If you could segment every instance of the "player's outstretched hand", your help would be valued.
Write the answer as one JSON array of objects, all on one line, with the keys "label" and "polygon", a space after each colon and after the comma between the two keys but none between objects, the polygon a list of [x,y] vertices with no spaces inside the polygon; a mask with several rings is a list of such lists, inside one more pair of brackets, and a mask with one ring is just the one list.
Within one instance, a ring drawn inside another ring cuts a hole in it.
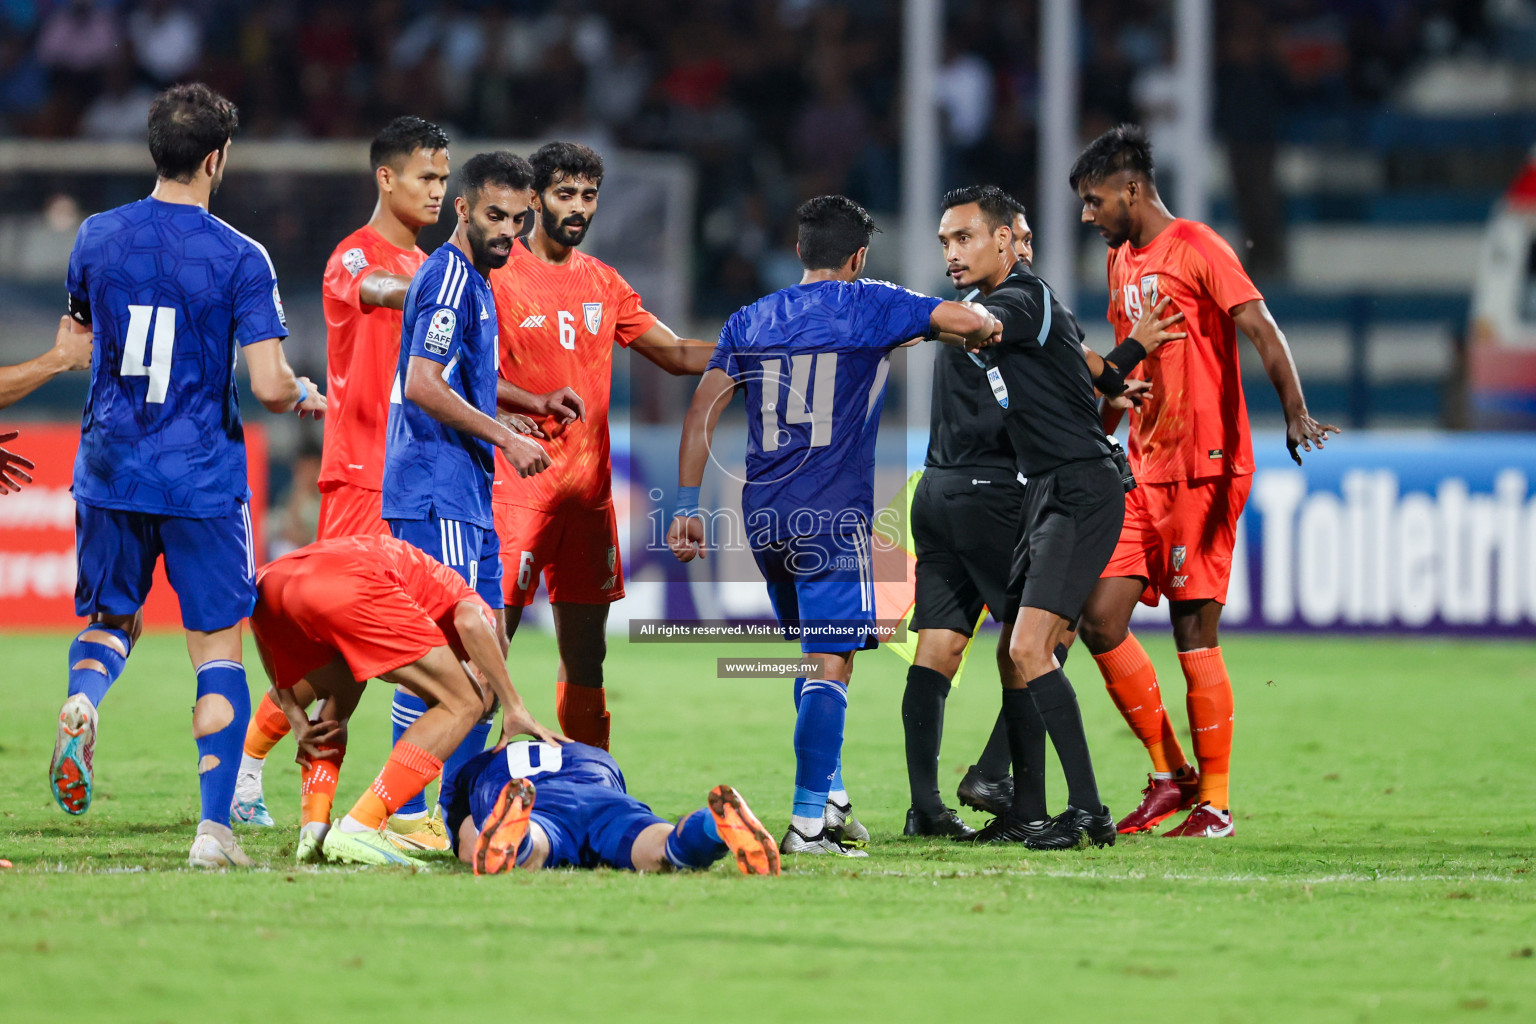
[{"label": "player's outstretched hand", "polygon": [[1292,458],[1297,465],[1302,465],[1302,460],[1299,449],[1311,452],[1314,444],[1321,451],[1329,435],[1342,433],[1341,428],[1328,424],[1320,424],[1304,410],[1298,414],[1287,418],[1287,447]]},{"label": "player's outstretched hand", "polygon": [[497,413],[497,419],[504,425],[518,434],[541,438],[547,437],[538,426],[537,422],[530,417],[522,414],[503,410]]},{"label": "player's outstretched hand", "polygon": [[520,703],[516,708],[503,707],[502,732],[498,747],[504,746],[514,737],[520,735],[530,735],[542,742],[558,745],[570,742],[569,738],[540,724]]},{"label": "player's outstretched hand", "polygon": [[564,387],[539,396],[543,406],[541,414],[555,417],[559,423],[563,425],[579,419],[585,421],[585,403],[577,393],[569,387]]},{"label": "player's outstretched hand", "polygon": [[704,524],[702,519],[696,516],[684,516],[680,515],[673,518],[667,533],[667,542],[671,551],[680,562],[687,563],[694,559],[707,557],[705,548]]},{"label": "player's outstretched hand", "polygon": [[1177,311],[1165,318],[1162,314],[1171,301],[1171,297],[1165,296],[1153,306],[1145,308],[1129,335],[1141,344],[1148,355],[1165,342],[1187,337],[1187,332],[1168,330],[1171,326],[1185,320],[1185,314]]},{"label": "player's outstretched hand", "polygon": [[298,377],[299,382],[309,391],[304,400],[296,405],[294,410],[301,419],[307,416],[317,420],[322,419],[327,409],[327,402],[326,398],[315,384],[306,377]]},{"label": "player's outstretched hand", "polygon": [[54,351],[64,364],[65,370],[74,371],[89,369],[91,364],[93,332],[91,327],[80,324],[70,316],[66,315],[61,317],[59,326],[56,332]]},{"label": "player's outstretched hand", "polygon": [[1144,401],[1152,397],[1152,382],[1135,379],[1126,379],[1125,384],[1125,390],[1118,395],[1106,398],[1107,404],[1112,408],[1124,411],[1140,407]]},{"label": "player's outstretched hand", "polygon": [[[0,446],[0,495],[18,491],[26,483],[31,483],[33,478],[27,471],[36,468],[33,462]],[[0,435],[0,444],[7,443],[19,437],[19,431],[11,431]]]},{"label": "player's outstretched hand", "polygon": [[545,449],[536,442],[522,435],[514,434],[508,442],[500,447],[512,468],[523,478],[540,473],[551,465],[549,456]]}]

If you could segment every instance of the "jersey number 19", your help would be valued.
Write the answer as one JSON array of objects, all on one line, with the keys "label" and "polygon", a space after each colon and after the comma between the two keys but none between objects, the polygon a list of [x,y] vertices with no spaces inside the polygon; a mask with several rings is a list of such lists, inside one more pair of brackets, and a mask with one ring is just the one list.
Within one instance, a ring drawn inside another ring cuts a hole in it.
[{"label": "jersey number 19", "polygon": [[837,352],[792,356],[789,380],[784,381],[782,359],[773,358],[762,360],[762,451],[774,452],[789,441],[788,432],[779,428],[778,410],[781,399],[780,384],[785,382],[786,390],[782,397],[785,422],[791,424],[810,423],[809,448],[823,447],[831,443],[836,381]]}]

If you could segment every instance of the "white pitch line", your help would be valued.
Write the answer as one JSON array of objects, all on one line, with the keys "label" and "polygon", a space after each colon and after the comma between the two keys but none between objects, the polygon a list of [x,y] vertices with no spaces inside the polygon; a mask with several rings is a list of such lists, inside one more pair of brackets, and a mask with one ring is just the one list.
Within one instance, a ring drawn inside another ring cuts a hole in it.
[{"label": "white pitch line", "polygon": [[1268,876],[1248,874],[1205,874],[1128,872],[1116,873],[1054,869],[1035,869],[1027,866],[1020,869],[987,869],[967,871],[920,873],[875,869],[852,869],[861,877],[890,877],[939,882],[952,879],[1011,876],[1118,881],[1175,881],[1317,885],[1380,882],[1444,882],[1467,883],[1481,882],[1518,883],[1525,880],[1495,875],[1408,875],[1347,873],[1317,876]]}]

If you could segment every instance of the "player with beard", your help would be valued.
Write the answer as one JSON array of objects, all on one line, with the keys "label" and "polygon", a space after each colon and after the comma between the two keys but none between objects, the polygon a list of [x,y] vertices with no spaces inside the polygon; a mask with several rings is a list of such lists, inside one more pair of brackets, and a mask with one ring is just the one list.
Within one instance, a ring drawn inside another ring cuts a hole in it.
[{"label": "player with beard", "polygon": [[[1081,221],[1097,227],[1109,246],[1107,263],[1110,297],[1108,317],[1118,336],[1149,306],[1171,303],[1187,315],[1187,339],[1148,355],[1144,375],[1152,380],[1156,395],[1133,415],[1130,460],[1141,486],[1127,498],[1124,532],[1084,610],[1082,633],[1117,707],[1148,751],[1153,767],[1141,804],[1118,824],[1120,833],[1144,832],[1182,809],[1191,812],[1168,836],[1222,838],[1234,834],[1228,787],[1234,695],[1218,641],[1219,618],[1227,594],[1237,525],[1251,485],[1254,463],[1236,339],[1239,328],[1253,344],[1281,401],[1290,456],[1300,465],[1300,449],[1320,448],[1336,427],[1311,418],[1287,342],[1233,251],[1215,231],[1203,224],[1172,216],[1157,192],[1151,147],[1141,128],[1124,124],[1105,133],[1085,148],[1070,172],[1070,183],[1083,202]],[[1189,764],[1173,731],[1151,661],[1128,627],[1137,600],[1152,606],[1167,595],[1175,643],[1187,685],[1187,707],[1198,770]]]},{"label": "player with beard", "polygon": [[532,155],[535,222],[531,234],[517,242],[506,266],[490,275],[500,326],[502,406],[532,415],[546,437],[552,469],[535,479],[518,480],[504,470],[498,472],[494,495],[496,523],[505,564],[505,595],[509,633],[514,632],[542,577],[552,606],[558,647],[557,704],[561,730],[574,739],[607,750],[610,724],[603,685],[608,607],[625,595],[612,493],[608,414],[614,344],[632,349],[673,375],[703,373],[714,347],[700,340],[680,338],[642,306],[641,298],[613,268],[578,250],[596,212],[605,166],[596,151],[575,143],[554,141]]},{"label": "player with beard", "polygon": [[[438,221],[449,178],[448,137],[438,126],[417,117],[403,116],[390,121],[371,142],[369,155],[378,197],[369,222],[344,238],[334,249],[324,270],[322,296],[327,328],[327,395],[329,404],[319,485],[321,494],[317,539],[390,532],[382,517],[382,483],[390,389],[396,371],[404,302],[411,279],[428,255],[417,246],[418,232]],[[235,821],[264,826],[273,824],[262,793],[263,760],[290,729],[287,718],[268,693],[254,711],[246,737],[232,815]],[[392,824],[418,839],[431,841],[419,831],[441,831],[440,823],[423,818],[415,823],[399,817]],[[315,697],[301,680],[292,693],[301,706],[308,707]],[[445,834],[430,845],[446,845]]]},{"label": "player with beard", "polygon": [[[491,511],[491,489],[498,450],[520,477],[540,472],[549,467],[549,456],[537,442],[519,434],[497,418],[497,311],[486,276],[505,263],[528,214],[532,174],[527,161],[507,152],[473,156],[463,168],[455,207],[459,223],[452,237],[421,265],[405,297],[399,359],[391,397],[384,472],[382,512],[393,536],[411,543],[460,573],[498,614],[503,605],[501,565]],[[414,695],[397,691],[391,713],[395,741],[424,713],[426,705]],[[491,722],[487,715],[443,766],[447,778],[484,746]],[[427,809],[419,793],[395,813],[420,814]]]}]

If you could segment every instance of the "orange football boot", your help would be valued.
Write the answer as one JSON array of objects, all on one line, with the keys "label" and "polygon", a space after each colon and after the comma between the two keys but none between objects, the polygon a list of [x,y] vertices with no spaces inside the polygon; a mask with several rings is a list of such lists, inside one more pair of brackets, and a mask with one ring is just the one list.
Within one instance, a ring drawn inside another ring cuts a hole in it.
[{"label": "orange football boot", "polygon": [[779,875],[781,871],[780,855],[775,841],[736,791],[728,785],[720,785],[711,790],[708,797],[708,805],[721,839],[733,853],[738,870],[747,875]]},{"label": "orange football boot", "polygon": [[473,870],[476,875],[506,873],[516,866],[517,851],[528,831],[530,814],[536,795],[534,783],[523,779],[512,779],[502,790],[495,801],[489,817],[480,831],[473,852]]}]

